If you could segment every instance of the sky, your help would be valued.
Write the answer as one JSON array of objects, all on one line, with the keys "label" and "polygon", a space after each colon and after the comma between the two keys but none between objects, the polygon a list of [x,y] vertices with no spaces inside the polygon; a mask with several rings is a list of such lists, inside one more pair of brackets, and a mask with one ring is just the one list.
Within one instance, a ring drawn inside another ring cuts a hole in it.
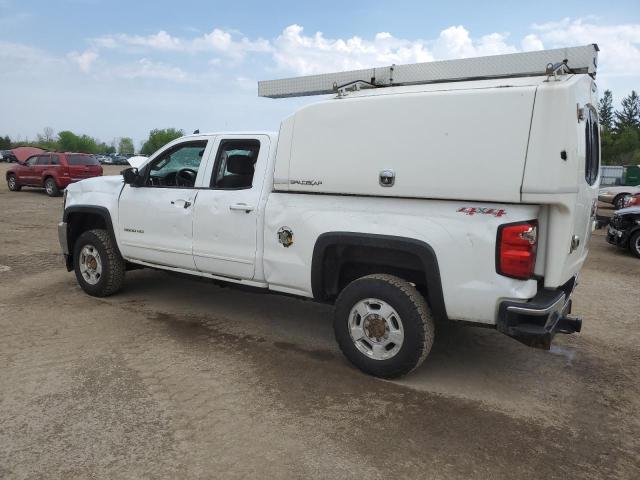
[{"label": "sky", "polygon": [[468,57],[598,43],[600,51],[597,81],[600,91],[612,89],[616,103],[633,89],[640,90],[640,1],[605,2],[588,0],[479,2],[475,1],[339,1],[210,1],[0,0],[0,134],[21,140],[32,139],[46,127],[91,135],[109,143],[122,136],[130,136],[138,148],[152,128],[175,127],[190,131],[253,130],[277,130],[282,119],[315,98],[274,100],[257,97],[257,81],[284,77],[386,65]]}]

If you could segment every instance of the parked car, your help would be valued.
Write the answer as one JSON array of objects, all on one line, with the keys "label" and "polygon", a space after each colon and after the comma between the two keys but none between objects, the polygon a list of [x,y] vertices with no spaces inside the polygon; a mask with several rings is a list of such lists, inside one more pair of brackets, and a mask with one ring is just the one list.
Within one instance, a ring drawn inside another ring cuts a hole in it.
[{"label": "parked car", "polygon": [[[600,160],[595,73],[598,46],[591,46],[498,56],[478,65],[476,59],[440,62],[434,73],[432,63],[393,67],[394,79],[404,78],[410,85],[376,84],[376,88],[340,90],[335,98],[308,105],[282,121],[279,132],[193,134],[172,141],[136,167],[123,170],[123,177],[105,176],[69,186],[58,234],[66,265],[87,295],[109,296],[123,287],[127,269],[145,266],[293,295],[334,305],[334,333],[341,350],[354,365],[370,374],[390,379],[410,372],[426,359],[435,338],[435,322],[459,321],[493,328],[532,347],[549,349],[554,334],[580,332],[582,319],[571,315],[572,295],[587,254],[596,212]],[[283,97],[331,92],[335,83],[363,77],[362,71],[322,75],[319,81],[295,78],[259,85],[262,92]],[[470,81],[449,82],[468,71]],[[375,74],[380,82],[389,77],[376,67]]]},{"label": "parked car", "polygon": [[640,206],[640,193],[639,193],[625,197],[625,201],[624,208],[626,208],[636,206]]},{"label": "parked car", "polygon": [[91,177],[101,176],[103,172],[102,168],[94,156],[80,153],[73,153],[45,152],[30,157],[24,162],[19,163],[9,168],[6,173],[6,180],[10,191],[19,191],[24,186],[44,188],[49,196],[56,196],[70,184]]},{"label": "parked car", "polygon": [[599,189],[598,200],[602,202],[614,205],[615,209],[619,209],[624,208],[625,201],[625,197],[632,194],[640,193],[640,184],[635,186],[610,186]]},{"label": "parked car", "polygon": [[611,244],[624,248],[628,248],[635,256],[640,257],[640,206],[633,206],[616,211],[610,221],[607,233],[607,241]]},{"label": "parked car", "polygon": [[3,150],[1,151],[0,152],[0,162],[14,163],[17,162],[17,159],[11,150]]}]

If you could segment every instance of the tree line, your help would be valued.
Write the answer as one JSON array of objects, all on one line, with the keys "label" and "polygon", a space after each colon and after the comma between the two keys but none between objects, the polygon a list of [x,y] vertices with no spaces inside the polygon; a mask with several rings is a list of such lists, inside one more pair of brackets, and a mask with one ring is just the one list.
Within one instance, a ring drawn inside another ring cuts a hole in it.
[{"label": "tree line", "polygon": [[[110,155],[116,153],[124,155],[133,155],[135,151],[134,142],[130,137],[123,137],[114,140],[108,144],[86,134],[77,134],[67,130],[61,131],[56,134],[52,128],[46,127],[43,132],[38,134],[35,141],[14,141],[7,135],[0,138],[0,150],[7,150],[21,146],[33,146],[52,151],[73,152]],[[184,135],[184,131],[180,129],[170,128],[151,130],[147,139],[142,143],[139,153],[149,155],[167,143]]]},{"label": "tree line", "polygon": [[611,90],[605,90],[598,104],[598,114],[602,130],[601,143],[602,151],[601,156],[603,165],[640,165],[640,98],[635,90],[621,100],[620,109],[616,110],[613,107],[613,96]]}]

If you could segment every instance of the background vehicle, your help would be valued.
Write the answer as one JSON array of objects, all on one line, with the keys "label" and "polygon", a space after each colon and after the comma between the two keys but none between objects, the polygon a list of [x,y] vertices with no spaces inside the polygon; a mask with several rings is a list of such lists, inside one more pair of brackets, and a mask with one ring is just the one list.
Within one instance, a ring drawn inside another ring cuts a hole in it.
[{"label": "background vehicle", "polygon": [[612,216],[607,233],[607,240],[610,244],[629,249],[634,255],[640,258],[640,205],[619,210]]},{"label": "background vehicle", "polygon": [[0,162],[14,163],[17,162],[17,159],[11,150],[3,150],[1,151],[0,152]]},{"label": "background vehicle", "polygon": [[598,200],[605,203],[613,204],[616,209],[624,208],[625,197],[633,194],[640,193],[640,184],[635,186],[611,186],[599,189]]},{"label": "background vehicle", "polygon": [[[121,289],[128,264],[147,266],[295,295],[334,304],[334,332],[343,353],[357,367],[370,374],[390,378],[412,371],[426,358],[434,340],[436,321],[460,321],[492,327],[532,347],[549,348],[554,334],[580,332],[581,319],[571,316],[571,299],[595,223],[600,161],[597,97],[594,80],[597,45],[494,57],[381,68],[259,83],[262,96],[278,97],[330,93],[339,78],[346,83],[335,98],[304,107],[283,121],[279,132],[194,134],[172,141],[136,168],[124,170],[122,177],[91,179],[69,187],[59,235],[68,268],[88,295],[107,296]],[[467,70],[473,79],[454,78]]]},{"label": "background vehicle", "polygon": [[626,196],[624,204],[624,208],[626,208],[634,206],[640,206],[640,193],[635,193],[637,194]]},{"label": "background vehicle", "polygon": [[11,191],[18,191],[24,186],[44,188],[49,196],[56,196],[71,183],[88,178],[102,175],[103,170],[94,156],[80,153],[73,153],[45,152],[30,157],[24,162],[19,163],[9,168],[6,173],[6,178],[8,186]]}]

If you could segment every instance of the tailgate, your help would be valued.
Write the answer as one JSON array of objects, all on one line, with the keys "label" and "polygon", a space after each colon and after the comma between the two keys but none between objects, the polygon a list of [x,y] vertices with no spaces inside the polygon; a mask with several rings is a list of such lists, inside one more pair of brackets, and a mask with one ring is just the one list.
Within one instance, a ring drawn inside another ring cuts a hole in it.
[{"label": "tailgate", "polygon": [[75,180],[94,177],[102,175],[102,168],[97,160],[92,155],[76,154],[67,155],[67,163],[70,177]]}]

